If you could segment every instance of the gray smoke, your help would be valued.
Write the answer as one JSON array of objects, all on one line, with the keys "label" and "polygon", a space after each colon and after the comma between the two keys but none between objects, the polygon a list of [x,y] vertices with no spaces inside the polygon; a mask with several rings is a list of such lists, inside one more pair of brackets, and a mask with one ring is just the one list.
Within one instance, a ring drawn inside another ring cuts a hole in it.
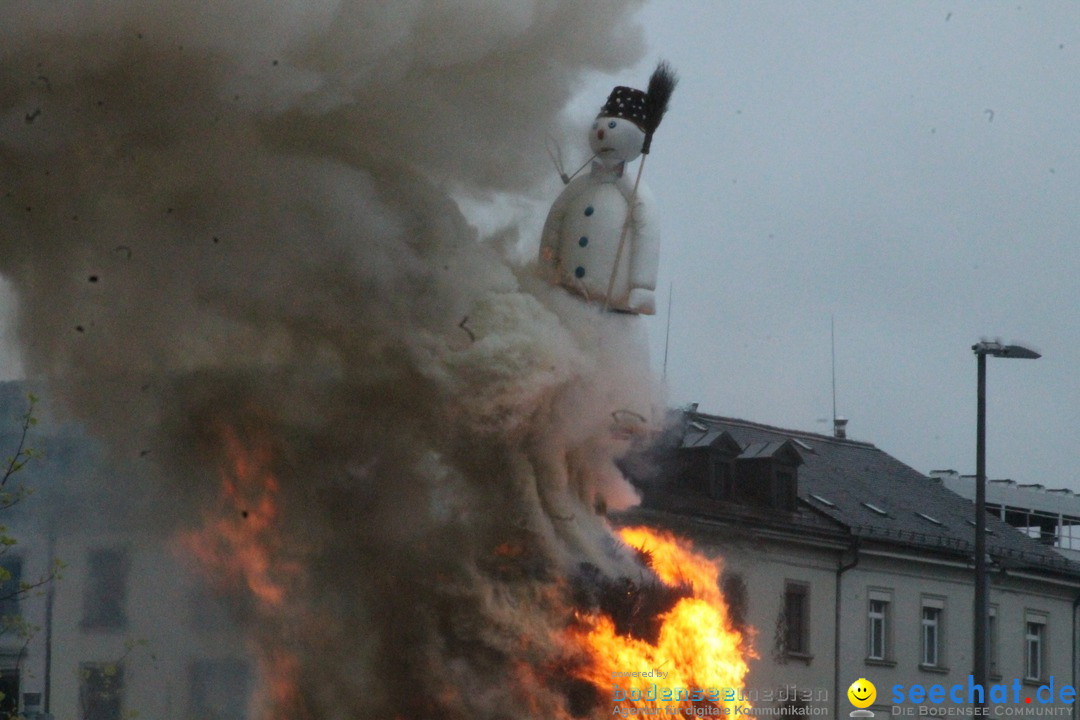
[{"label": "gray smoke", "polygon": [[557,640],[567,617],[564,577],[585,561],[614,574],[629,563],[594,510],[629,506],[636,498],[613,462],[627,444],[611,435],[612,410],[654,414],[657,400],[637,319],[608,315],[544,284],[507,258],[516,230],[481,238],[453,199],[529,194],[551,176],[542,138],[567,124],[560,111],[587,71],[614,71],[638,58],[643,37],[625,0],[396,2],[30,2],[10,0],[0,7],[0,269],[18,294],[19,328],[26,370],[121,458],[148,458],[134,488],[170,507],[166,529],[182,535],[215,506],[227,434],[268,451],[267,469],[280,481],[278,536],[273,552],[286,593],[282,608],[245,608],[249,633],[263,657],[289,656],[299,697],[263,696],[266,717],[361,718],[486,718],[563,716],[568,700],[557,684],[567,651]]}]

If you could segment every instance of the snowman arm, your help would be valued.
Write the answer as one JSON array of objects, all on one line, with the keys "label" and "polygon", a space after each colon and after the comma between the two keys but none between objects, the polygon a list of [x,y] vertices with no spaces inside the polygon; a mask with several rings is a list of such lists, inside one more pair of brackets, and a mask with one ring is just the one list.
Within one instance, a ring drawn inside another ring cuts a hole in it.
[{"label": "snowman arm", "polygon": [[655,211],[655,206],[651,192],[643,184],[639,185],[632,216],[629,267],[629,284],[631,289],[639,289],[655,291],[658,272],[660,240],[659,226]]}]

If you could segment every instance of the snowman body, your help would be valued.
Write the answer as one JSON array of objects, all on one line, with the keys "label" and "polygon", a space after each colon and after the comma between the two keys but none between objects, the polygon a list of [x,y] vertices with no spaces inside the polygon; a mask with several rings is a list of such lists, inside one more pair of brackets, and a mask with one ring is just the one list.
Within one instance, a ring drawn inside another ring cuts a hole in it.
[{"label": "snowman body", "polygon": [[541,239],[541,265],[549,281],[562,286],[586,300],[611,310],[641,314],[653,314],[655,310],[654,294],[658,267],[659,240],[650,192],[640,182],[635,195],[632,181],[623,170],[625,166],[622,162],[612,165],[598,161],[593,163],[590,173],[573,181],[566,186],[549,211]]}]

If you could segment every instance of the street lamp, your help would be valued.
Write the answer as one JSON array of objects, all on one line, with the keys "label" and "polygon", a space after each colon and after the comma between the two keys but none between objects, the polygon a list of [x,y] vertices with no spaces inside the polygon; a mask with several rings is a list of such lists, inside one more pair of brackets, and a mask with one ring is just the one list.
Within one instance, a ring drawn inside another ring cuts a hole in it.
[{"label": "street lamp", "polygon": [[988,355],[996,357],[1020,359],[1038,359],[1042,355],[1030,349],[1019,345],[1004,345],[998,342],[983,341],[972,346],[978,365],[976,474],[975,519],[975,583],[974,624],[974,680],[983,690],[982,706],[987,706],[989,629],[988,618],[988,581],[986,557],[986,498],[985,438],[986,432],[986,359]]}]

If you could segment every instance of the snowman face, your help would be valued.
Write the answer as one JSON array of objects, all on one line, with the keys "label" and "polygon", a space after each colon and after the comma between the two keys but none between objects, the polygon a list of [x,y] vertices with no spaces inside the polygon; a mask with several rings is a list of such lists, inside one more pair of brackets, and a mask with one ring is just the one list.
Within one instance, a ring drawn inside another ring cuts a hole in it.
[{"label": "snowman face", "polygon": [[601,116],[593,123],[589,136],[590,148],[603,163],[610,166],[623,162],[629,162],[640,156],[645,137],[644,131],[631,121],[621,118]]}]

